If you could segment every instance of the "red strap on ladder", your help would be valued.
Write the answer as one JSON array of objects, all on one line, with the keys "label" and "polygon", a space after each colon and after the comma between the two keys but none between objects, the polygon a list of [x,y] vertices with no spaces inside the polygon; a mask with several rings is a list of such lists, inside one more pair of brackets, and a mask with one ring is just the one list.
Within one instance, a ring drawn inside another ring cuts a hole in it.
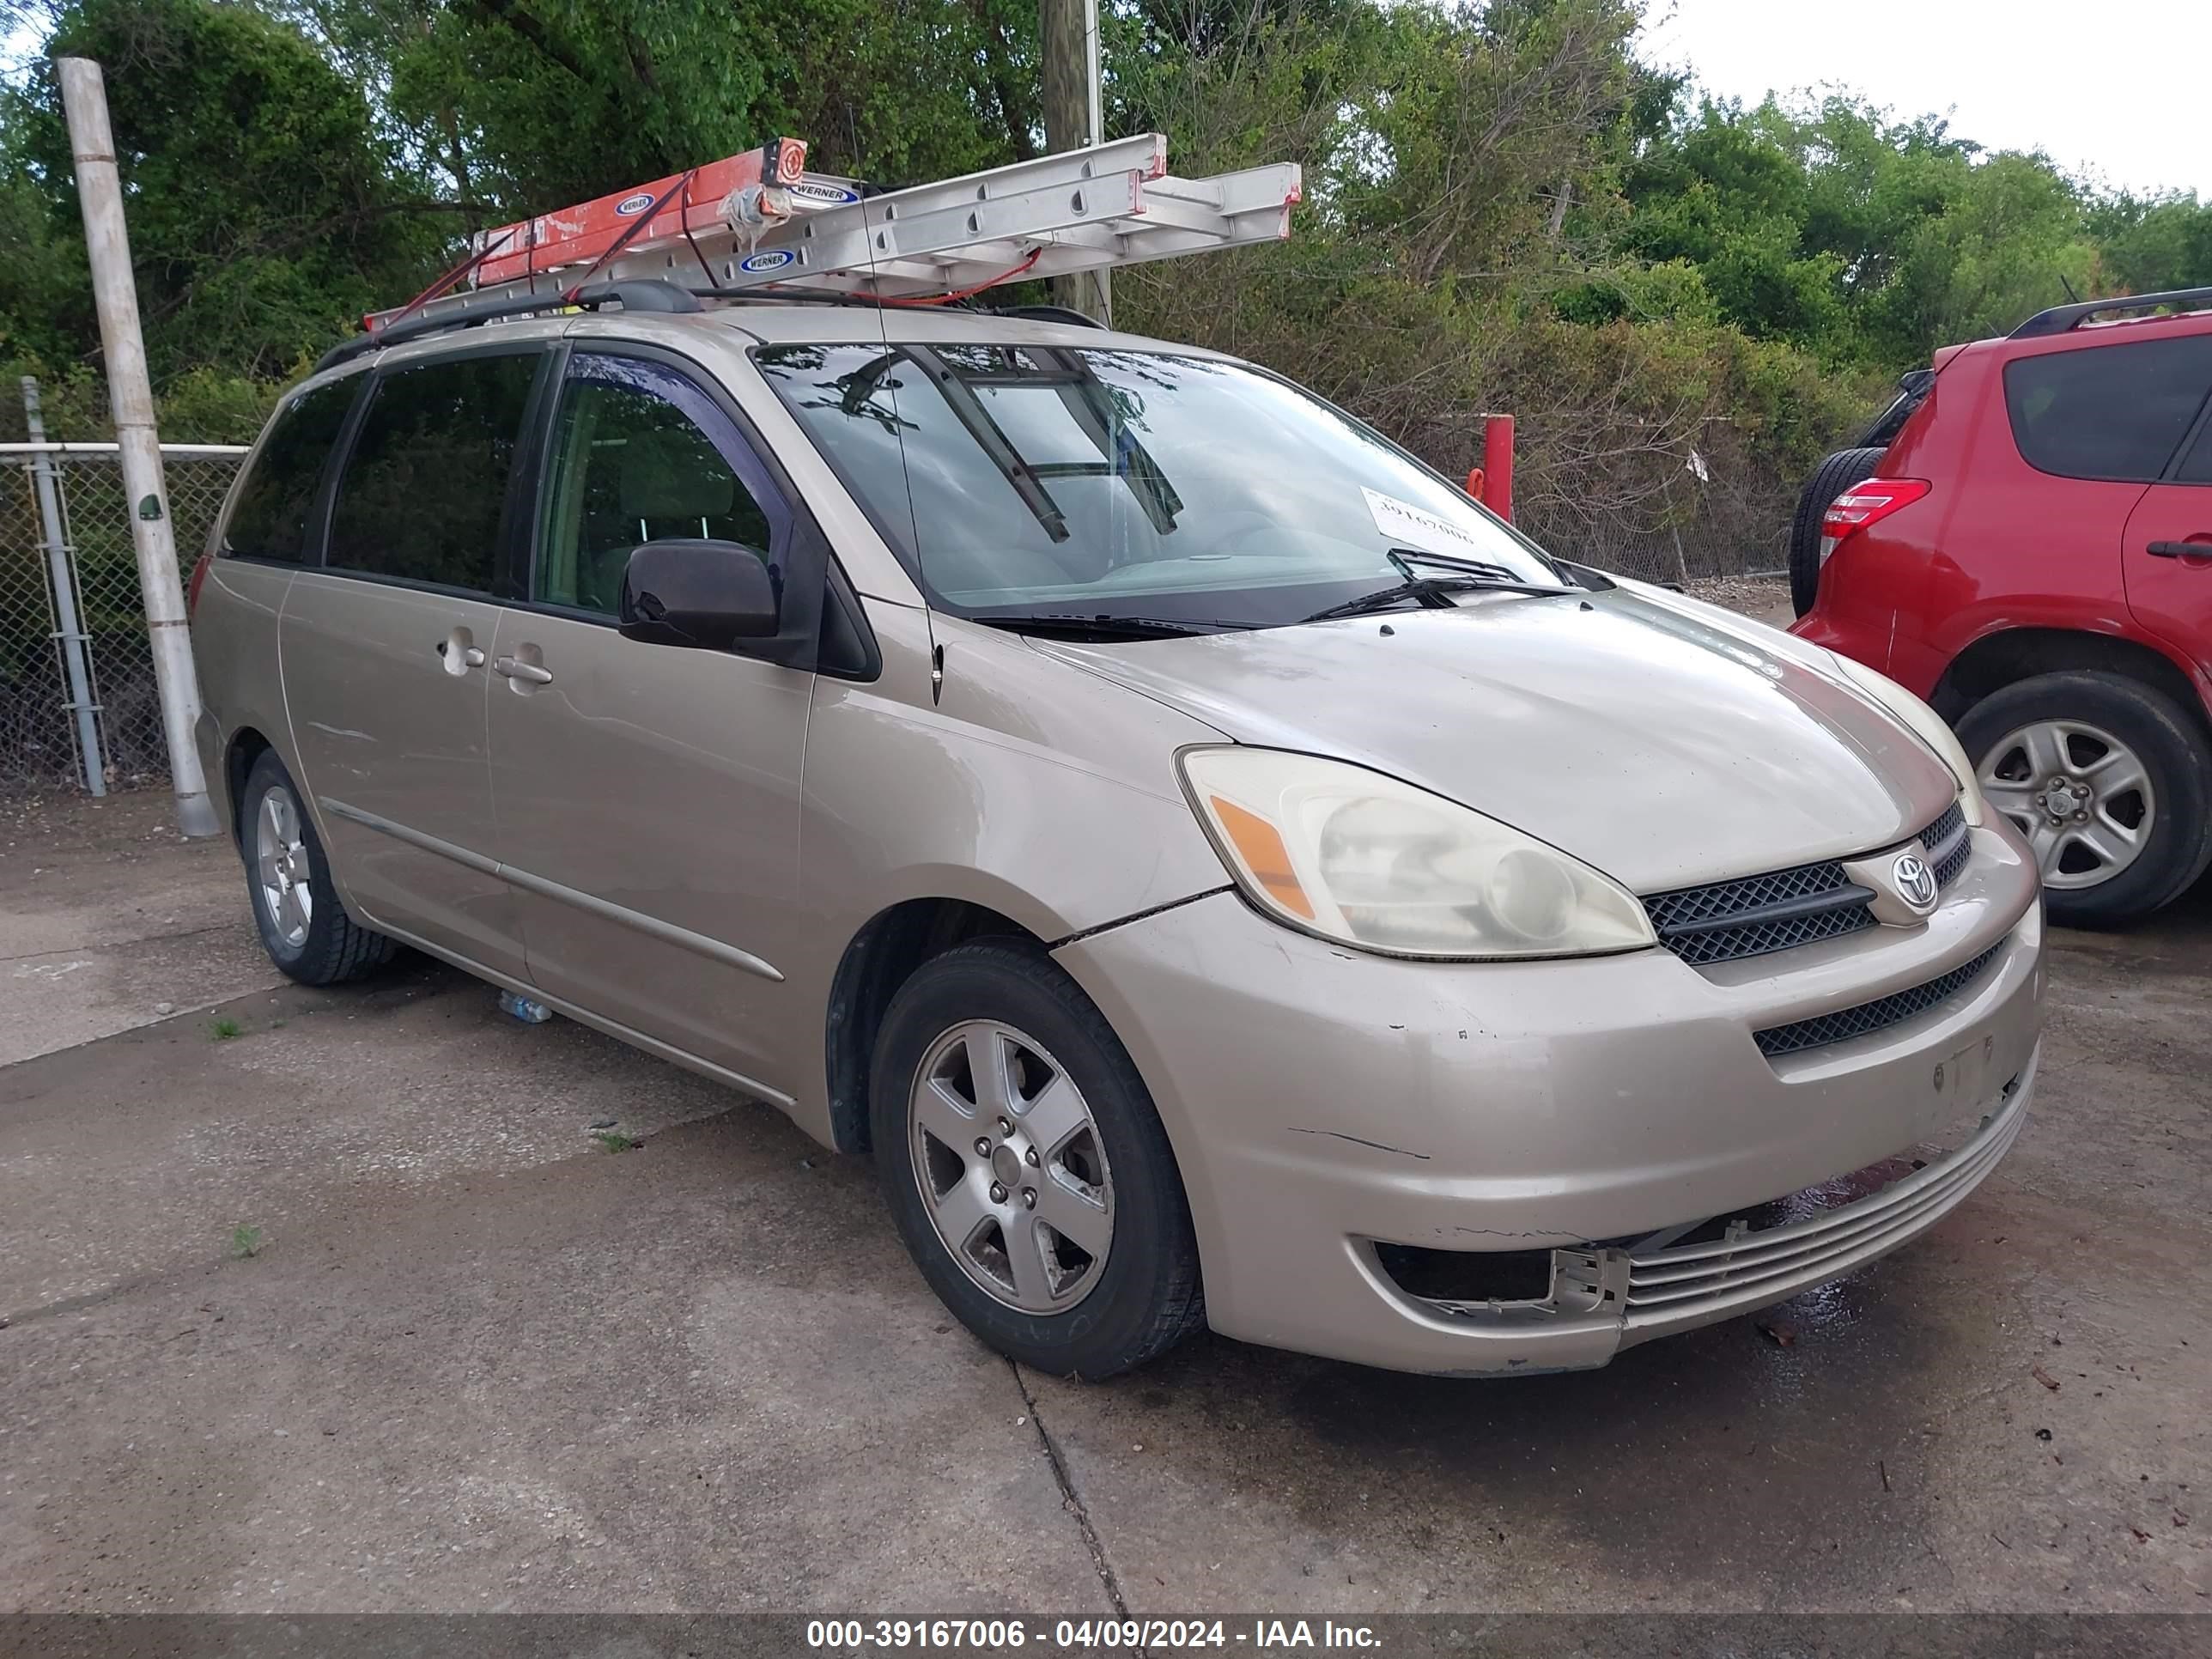
[{"label": "red strap on ladder", "polygon": [[487,240],[484,247],[457,264],[404,305],[389,313],[372,313],[363,319],[364,330],[373,332],[404,319],[470,276],[507,242],[505,233],[495,233]]}]

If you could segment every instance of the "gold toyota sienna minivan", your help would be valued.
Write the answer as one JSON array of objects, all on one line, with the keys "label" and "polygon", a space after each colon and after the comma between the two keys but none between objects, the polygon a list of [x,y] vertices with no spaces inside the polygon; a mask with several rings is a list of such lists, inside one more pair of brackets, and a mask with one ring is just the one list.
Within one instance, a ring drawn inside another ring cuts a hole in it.
[{"label": "gold toyota sienna minivan", "polygon": [[1203,1323],[1233,1338],[1413,1371],[1476,1375],[1600,1366],[1624,1347],[1783,1300],[1905,1243],[1966,1200],[2016,1139],[2034,1093],[2043,980],[2037,869],[1929,708],[1878,674],[1703,603],[1552,557],[1377,434],[1281,379],[1224,356],[1035,315],[821,304],[691,304],[452,327],[342,357],[287,395],[245,467],[191,584],[203,755],[242,855],[258,932],[283,971],[314,985],[355,977],[408,945],[779,1107],[825,1146],[875,1157],[892,1218],[929,1285],[982,1341],[1043,1370],[1099,1378],[1144,1362]]}]

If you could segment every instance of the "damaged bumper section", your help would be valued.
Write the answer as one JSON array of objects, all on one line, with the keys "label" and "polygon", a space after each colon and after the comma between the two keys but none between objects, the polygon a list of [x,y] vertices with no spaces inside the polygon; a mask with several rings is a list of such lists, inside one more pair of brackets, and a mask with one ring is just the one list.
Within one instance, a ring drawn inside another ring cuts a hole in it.
[{"label": "damaged bumper section", "polygon": [[1933,1158],[1899,1157],[1737,1216],[1711,1218],[1700,1227],[1668,1229],[1644,1240],[1537,1252],[1430,1252],[1369,1240],[1375,1266],[1395,1292],[1423,1312],[1500,1328],[1516,1323],[1561,1335],[1578,1324],[1598,1334],[1616,1333],[1620,1348],[1764,1307],[1824,1283],[1904,1243],[1938,1221],[1975,1188],[2008,1149],[2024,1123],[2037,1061],[2032,1059],[2027,1072],[2014,1079],[1960,1147]]},{"label": "damaged bumper section", "polygon": [[[2009,837],[1985,830],[1942,909],[1922,927],[1871,929],[1756,960],[1695,967],[1662,950],[1537,964],[1439,963],[1378,958],[1283,930],[1222,894],[1073,944],[1056,953],[1106,1011],[1155,1094],[1194,1203],[1211,1322],[1227,1336],[1397,1369],[1441,1374],[1516,1374],[1601,1366],[1624,1347],[1770,1305],[1856,1268],[1932,1227],[1976,1189],[2014,1142],[2033,1106],[2039,1050],[2042,922],[2034,872]],[[1883,1015],[1838,1023],[1839,1038],[1771,1053],[1775,1030],[1872,1006]]]}]

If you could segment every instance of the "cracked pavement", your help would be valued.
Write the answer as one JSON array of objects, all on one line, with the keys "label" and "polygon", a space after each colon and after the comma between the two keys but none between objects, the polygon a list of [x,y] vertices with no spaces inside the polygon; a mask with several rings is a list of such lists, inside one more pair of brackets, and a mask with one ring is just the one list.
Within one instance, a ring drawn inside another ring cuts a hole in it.
[{"label": "cracked pavement", "polygon": [[[498,1015],[489,988],[421,961],[337,993],[280,985],[254,950],[238,866],[226,847],[178,842],[155,793],[10,815],[0,839],[0,1611],[765,1610],[825,1613],[1342,1612],[1491,1609],[2212,1610],[2212,884],[2130,937],[2058,935],[2044,1095],[2018,1149],[1963,1209],[1903,1254],[1775,1311],[1632,1351],[1603,1372],[1481,1382],[1400,1376],[1201,1338],[1137,1376],[1089,1386],[1024,1373],[975,1344],[934,1301],[894,1238],[867,1164],[823,1152],[775,1112],[563,1021],[528,1028]],[[609,1153],[590,1135],[611,1125],[643,1146]]]}]

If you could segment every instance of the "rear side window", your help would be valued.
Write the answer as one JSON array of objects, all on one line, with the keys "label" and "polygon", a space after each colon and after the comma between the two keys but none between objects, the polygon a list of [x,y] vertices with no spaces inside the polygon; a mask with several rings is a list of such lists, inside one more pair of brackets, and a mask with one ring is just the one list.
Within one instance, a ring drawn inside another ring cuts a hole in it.
[{"label": "rear side window", "polygon": [[222,540],[224,554],[292,563],[303,562],[307,554],[308,523],[329,453],[335,443],[360,382],[357,376],[313,388],[290,398],[278,414],[240,489]]},{"label": "rear side window", "polygon": [[2003,378],[2012,430],[2022,457],[2043,472],[2085,478],[2151,482],[2161,477],[2212,389],[2212,334],[2080,349],[2020,359],[2008,365]]},{"label": "rear side window", "polygon": [[327,562],[333,567],[428,584],[489,592],[497,590],[502,507],[539,353],[432,362],[380,376],[345,466],[332,514]]}]

